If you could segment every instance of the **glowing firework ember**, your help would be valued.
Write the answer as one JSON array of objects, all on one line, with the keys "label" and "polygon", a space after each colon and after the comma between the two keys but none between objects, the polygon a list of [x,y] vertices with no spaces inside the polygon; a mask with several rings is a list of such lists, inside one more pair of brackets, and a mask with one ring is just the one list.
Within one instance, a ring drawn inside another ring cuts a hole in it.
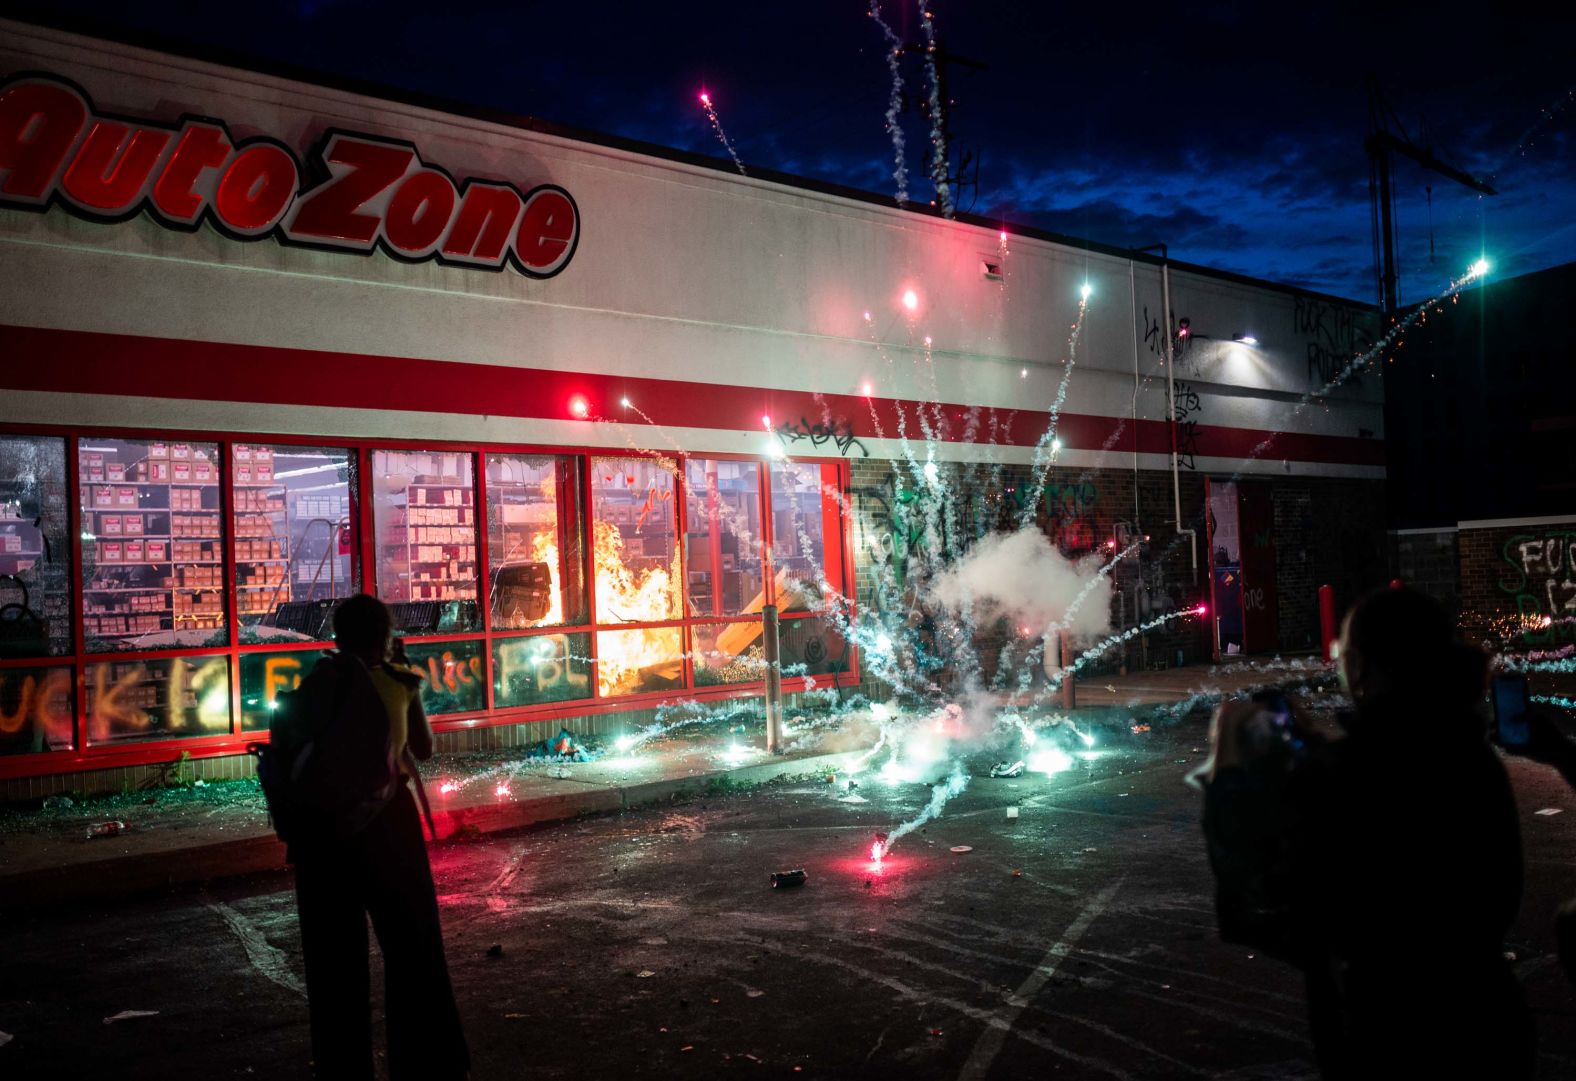
[{"label": "glowing firework ember", "polygon": [[726,134],[721,124],[720,118],[708,92],[702,91],[698,96],[701,104],[717,137],[729,155],[738,171],[742,175],[748,175],[733,145]]}]

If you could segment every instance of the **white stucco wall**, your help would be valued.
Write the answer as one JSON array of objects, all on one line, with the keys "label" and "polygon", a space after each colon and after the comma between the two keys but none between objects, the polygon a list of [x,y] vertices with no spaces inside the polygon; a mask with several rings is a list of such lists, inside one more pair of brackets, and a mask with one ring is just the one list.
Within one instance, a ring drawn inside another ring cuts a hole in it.
[{"label": "white stucco wall", "polygon": [[[523,189],[548,181],[570,190],[582,213],[580,247],[562,274],[539,282],[507,269],[498,273],[230,239],[206,226],[190,234],[165,228],[145,215],[116,225],[84,221],[57,207],[43,213],[0,208],[0,324],[585,372],[829,394],[924,400],[1007,409],[1048,409],[1057,391],[1082,284],[1093,289],[1063,412],[1160,421],[1167,414],[1164,371],[1145,329],[1162,324],[1158,268],[1034,239],[1008,236],[1004,261],[996,231],[674,162],[0,21],[0,78],[24,70],[51,72],[78,82],[100,111],[171,123],[186,112],[222,119],[236,137],[272,135],[303,159],[326,127],[406,139],[453,176],[507,179]],[[1173,270],[1172,308],[1195,332],[1176,373],[1198,396],[1193,418],[1202,424],[1352,438],[1383,435],[1380,382],[1372,377],[1306,409],[1294,405],[1324,381],[1309,365],[1310,350],[1347,351],[1338,325],[1374,325],[1373,314],[1277,289]],[[765,439],[759,428],[598,424],[567,419],[270,405],[167,394],[152,386],[134,405],[137,425],[324,434],[440,438],[757,452]],[[128,425],[127,399],[87,393],[12,390],[0,410],[0,421]],[[1199,470],[1383,476],[1379,466],[1284,461],[1272,448],[1259,460],[1197,457]],[[1069,444],[1064,463],[1132,467],[1136,456]],[[937,457],[1026,459],[1031,448],[985,448],[957,443],[938,448]],[[872,438],[868,427],[859,434],[873,454],[896,454],[896,442]],[[922,298],[917,316],[907,317],[898,299],[910,287]],[[1005,280],[987,280],[981,263],[1003,261]],[[1140,454],[1140,466],[1169,468],[1169,455]],[[1256,348],[1231,343],[1237,333],[1256,336]]]}]

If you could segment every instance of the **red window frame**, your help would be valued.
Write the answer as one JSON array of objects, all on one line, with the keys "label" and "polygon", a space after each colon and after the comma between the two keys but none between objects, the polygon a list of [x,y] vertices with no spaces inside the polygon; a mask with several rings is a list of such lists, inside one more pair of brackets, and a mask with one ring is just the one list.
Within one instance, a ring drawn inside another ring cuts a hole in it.
[{"label": "red window frame", "polygon": [[[481,652],[483,709],[434,716],[437,732],[654,708],[677,697],[702,701],[761,695],[766,682],[695,686],[692,633],[694,625],[748,621],[761,616],[689,616],[684,538],[688,531],[686,462],[691,458],[758,462],[761,466],[762,568],[768,603],[777,603],[771,548],[770,458],[746,454],[637,452],[609,447],[382,438],[90,425],[84,426],[0,424],[4,434],[65,439],[67,472],[67,524],[73,559],[71,583],[72,654],[50,657],[0,658],[0,670],[70,668],[73,679],[72,749],[0,755],[0,778],[22,777],[168,762],[174,753],[202,757],[238,754],[267,733],[242,730],[241,667],[243,655],[309,650],[324,643],[296,641],[240,643],[233,499],[234,443],[344,448],[359,467],[351,511],[359,532],[358,588],[374,593],[376,580],[372,456],[374,450],[426,450],[473,455],[479,630],[408,637],[411,643],[475,642]],[[227,631],[225,644],[190,648],[87,652],[83,616],[81,479],[79,449],[82,438],[210,441],[218,443]],[[581,552],[587,623],[495,631],[492,625],[485,460],[488,453],[581,456],[581,515],[586,537]],[[596,623],[591,459],[599,457],[645,457],[674,461],[675,538],[678,546],[680,618],[665,621],[608,625]],[[86,673],[89,665],[159,659],[227,658],[230,707],[228,733],[109,744],[87,742]],[[509,707],[495,705],[494,642],[505,639],[586,633],[591,661],[589,697]],[[608,696],[599,694],[595,665],[598,631],[679,627],[683,660],[681,687]],[[854,558],[852,526],[832,499],[823,493],[824,557],[827,579],[848,597],[852,617]],[[840,672],[784,678],[785,694],[817,687],[858,685],[860,674],[858,650],[847,644],[848,665]],[[842,501],[850,495],[850,468],[844,459],[803,457],[793,461],[833,467]],[[818,619],[814,612],[782,614],[782,621]]]}]

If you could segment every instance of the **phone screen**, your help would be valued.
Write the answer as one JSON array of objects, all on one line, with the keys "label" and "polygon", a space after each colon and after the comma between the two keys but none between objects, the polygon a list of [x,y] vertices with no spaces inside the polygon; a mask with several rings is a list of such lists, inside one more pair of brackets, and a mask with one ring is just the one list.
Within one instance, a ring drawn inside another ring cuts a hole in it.
[{"label": "phone screen", "polygon": [[1500,674],[1493,678],[1492,694],[1497,740],[1506,747],[1525,747],[1530,741],[1530,730],[1527,720],[1528,695],[1526,678],[1520,675]]}]

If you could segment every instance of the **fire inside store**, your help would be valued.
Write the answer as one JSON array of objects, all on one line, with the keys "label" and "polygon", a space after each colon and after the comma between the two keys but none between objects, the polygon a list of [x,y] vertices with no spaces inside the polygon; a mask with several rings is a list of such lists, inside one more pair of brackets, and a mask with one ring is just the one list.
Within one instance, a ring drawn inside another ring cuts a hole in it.
[{"label": "fire inside store", "polygon": [[[565,730],[629,748],[680,705],[759,699],[778,675],[785,693],[934,710],[947,740],[968,734],[941,707],[967,695],[1035,698],[1071,670],[1186,663],[1232,654],[1316,647],[1316,615],[1288,598],[1306,580],[1356,581],[1367,569],[1313,535],[1311,507],[1337,505],[1355,532],[1381,523],[1382,401],[1378,386],[1355,378],[1304,407],[1328,380],[1328,355],[1360,357],[1375,314],[1364,306],[1135,253],[893,205],[892,200],[592,135],[437,110],[14,23],[0,25],[0,388],[0,785],[8,796],[113,783],[186,754],[206,776],[240,776],[273,703],[326,649],[334,602],[364,589],[391,604],[445,750],[515,746]],[[967,555],[1008,583],[993,615],[950,607],[942,584]]]}]

